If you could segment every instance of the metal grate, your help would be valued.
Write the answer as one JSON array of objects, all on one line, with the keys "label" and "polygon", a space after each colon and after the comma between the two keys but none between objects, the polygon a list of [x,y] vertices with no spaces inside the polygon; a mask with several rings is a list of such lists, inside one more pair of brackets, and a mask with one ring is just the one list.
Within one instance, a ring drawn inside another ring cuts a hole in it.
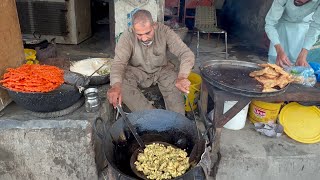
[{"label": "metal grate", "polygon": [[61,2],[33,1],[29,1],[17,0],[17,7],[20,24],[22,33],[27,34],[32,34],[36,32],[41,35],[45,35],[64,36],[68,34],[67,27],[67,19],[66,15],[67,9],[67,2]]}]

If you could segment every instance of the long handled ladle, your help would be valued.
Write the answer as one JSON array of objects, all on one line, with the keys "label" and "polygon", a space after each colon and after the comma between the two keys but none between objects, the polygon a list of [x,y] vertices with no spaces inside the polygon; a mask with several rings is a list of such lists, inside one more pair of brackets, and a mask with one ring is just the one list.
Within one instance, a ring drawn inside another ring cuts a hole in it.
[{"label": "long handled ladle", "polygon": [[87,77],[86,76],[85,83],[83,84],[88,85],[93,75],[99,71],[99,70],[107,64],[104,63],[90,75]]},{"label": "long handled ladle", "polygon": [[136,130],[132,124],[127,117],[127,116],[120,105],[118,105],[116,106],[118,111],[119,111],[125,122],[128,127],[134,136],[138,143],[141,148],[145,148],[145,144],[144,143],[138,134]]},{"label": "long handled ladle", "polygon": [[80,81],[82,79],[78,78],[74,84],[68,82],[64,82],[64,84],[71,85],[72,85],[77,89],[79,90],[79,94],[80,93],[85,90],[86,87],[88,86],[93,75],[97,72],[104,66],[106,65],[105,63],[102,65],[91,74],[90,76],[86,77],[85,76],[84,82]]}]

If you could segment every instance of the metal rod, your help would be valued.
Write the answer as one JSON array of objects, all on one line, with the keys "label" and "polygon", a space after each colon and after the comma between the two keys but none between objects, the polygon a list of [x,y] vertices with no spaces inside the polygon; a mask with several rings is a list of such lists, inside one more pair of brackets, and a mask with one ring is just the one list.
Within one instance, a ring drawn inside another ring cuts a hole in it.
[{"label": "metal rod", "polygon": [[228,52],[227,39],[227,32],[225,32],[225,49],[226,47],[225,55],[225,59],[228,59]]},{"label": "metal rod", "polygon": [[125,113],[120,105],[118,105],[116,106],[118,111],[119,111],[123,118],[126,124],[134,136],[138,143],[140,147],[145,148],[145,144],[144,143],[138,134],[136,130],[132,124],[127,117]]},{"label": "metal rod", "polygon": [[197,45],[196,49],[197,53],[196,51],[196,56],[198,59],[199,55],[199,43],[200,39],[199,41],[200,35],[199,29],[197,32]]},{"label": "metal rod", "polygon": [[200,139],[200,134],[198,128],[196,117],[193,109],[191,103],[187,94],[184,94],[185,97],[188,102],[188,104],[193,114],[193,116],[195,123],[197,131],[198,139]]},{"label": "metal rod", "polygon": [[85,78],[85,80],[84,85],[88,85],[89,84],[92,77],[95,73],[99,71],[102,67],[106,65],[104,62],[99,68],[94,71],[91,75]]},{"label": "metal rod", "polygon": [[104,66],[107,64],[103,63],[100,67],[93,72],[89,77],[90,78]]}]

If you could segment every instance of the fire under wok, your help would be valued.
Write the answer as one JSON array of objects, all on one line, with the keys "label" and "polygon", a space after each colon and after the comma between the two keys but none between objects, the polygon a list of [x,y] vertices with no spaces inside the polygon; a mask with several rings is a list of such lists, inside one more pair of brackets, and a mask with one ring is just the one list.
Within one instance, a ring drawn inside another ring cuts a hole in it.
[{"label": "fire under wok", "polygon": [[[194,121],[188,119],[182,115],[169,111],[156,109],[154,110],[149,110],[138,112],[128,114],[128,118],[135,128],[145,144],[149,144],[153,142],[162,142],[181,149],[185,149],[189,156],[191,155],[195,162],[195,164],[190,166],[189,170],[187,170],[185,174],[174,179],[194,179],[194,176],[200,176],[204,177],[202,169],[198,166],[195,166],[200,160],[205,148],[205,146],[202,135],[199,140],[198,130]],[[130,159],[137,157],[134,155],[140,147],[124,121],[125,119],[121,118],[102,132],[97,131],[97,128],[95,127],[97,135],[102,139],[104,154],[112,173],[119,179],[145,179],[145,177],[137,176],[137,172],[134,172],[134,168],[131,167]],[[98,120],[94,124],[95,126]]]}]

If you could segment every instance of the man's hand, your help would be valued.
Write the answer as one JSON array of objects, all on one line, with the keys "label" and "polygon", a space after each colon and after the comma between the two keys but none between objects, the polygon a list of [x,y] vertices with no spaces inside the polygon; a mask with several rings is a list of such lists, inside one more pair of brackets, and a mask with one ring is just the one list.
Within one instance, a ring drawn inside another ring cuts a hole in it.
[{"label": "man's hand", "polygon": [[298,66],[309,66],[309,65],[306,59],[307,58],[308,50],[307,50],[303,48],[299,54],[299,55],[296,61],[295,65]]},{"label": "man's hand", "polygon": [[289,59],[283,49],[280,44],[276,44],[278,45],[275,45],[276,51],[277,53],[276,64],[281,67],[290,66],[292,65]]},{"label": "man's hand", "polygon": [[115,107],[119,104],[120,106],[122,102],[121,85],[120,83],[116,83],[112,86],[113,87],[109,89],[107,93],[107,97],[110,103]]},{"label": "man's hand", "polygon": [[189,93],[189,88],[191,84],[191,82],[187,79],[189,78],[183,77],[178,77],[176,81],[175,85],[181,92],[185,93]]}]

